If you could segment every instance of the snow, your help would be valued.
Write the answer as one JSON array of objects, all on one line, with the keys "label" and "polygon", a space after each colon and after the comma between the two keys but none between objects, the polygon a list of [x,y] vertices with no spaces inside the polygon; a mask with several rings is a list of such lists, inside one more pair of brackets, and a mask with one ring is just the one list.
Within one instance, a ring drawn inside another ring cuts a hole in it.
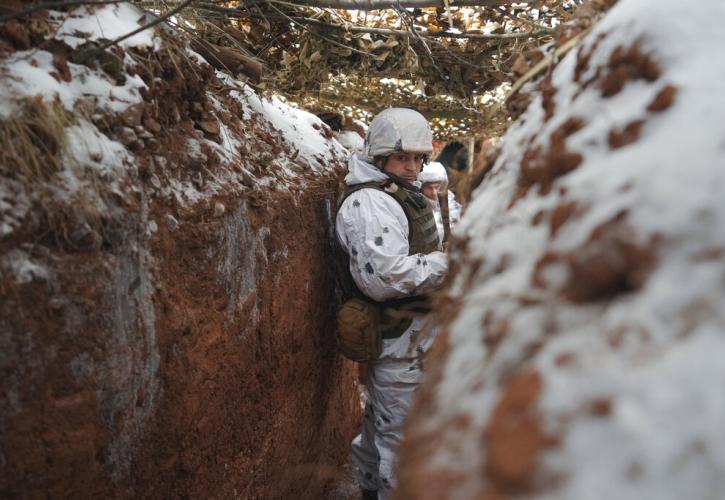
[{"label": "snow", "polygon": [[234,93],[245,106],[245,113],[255,112],[263,115],[268,122],[296,147],[300,154],[298,160],[304,162],[311,169],[320,173],[332,170],[335,154],[345,157],[349,154],[341,145],[323,136],[322,132],[326,126],[318,117],[306,111],[289,106],[275,96],[268,98],[260,97],[247,85],[242,91]]},{"label": "snow", "polygon": [[49,275],[48,269],[44,266],[33,261],[27,253],[18,249],[12,249],[5,255],[0,263],[0,269],[4,270],[11,278],[16,284],[26,284],[36,280],[42,281],[48,279]]},{"label": "snow", "polygon": [[86,166],[92,165],[97,174],[101,179],[108,180],[116,178],[122,171],[127,169],[127,165],[133,162],[133,158],[127,149],[119,141],[112,140],[102,133],[90,122],[84,119],[79,119],[77,124],[66,128],[66,136],[70,153],[66,163],[73,163]]},{"label": "snow", "polygon": [[[113,40],[129,33],[152,21],[153,16],[144,13],[135,7],[125,3],[97,7],[87,6],[79,8],[70,14],[58,12],[51,12],[51,17],[59,21],[59,28],[54,39],[62,40],[73,48],[84,43],[89,39],[104,39]],[[147,46],[154,46],[153,27],[134,35],[120,42],[120,46],[124,47]]]},{"label": "snow", "polygon": [[[113,117],[144,102],[142,95],[147,86],[139,76],[124,73],[125,80],[120,84],[105,72],[69,62],[70,82],[52,76],[57,70],[52,52],[35,49],[15,52],[0,62],[0,121],[21,114],[28,100],[38,96],[47,104],[59,103],[74,119],[66,129],[66,145],[63,158],[63,169],[52,178],[48,190],[60,204],[72,205],[75,195],[84,189],[99,210],[105,210],[101,198],[97,196],[98,180],[110,191],[122,198],[139,189],[134,180],[138,169],[137,155],[122,144],[106,135],[95,124],[106,115],[113,124]],[[252,88],[218,71],[217,76],[227,87],[240,89],[232,93],[245,107],[244,119],[258,114],[257,129],[266,131],[276,140],[281,136],[289,147],[273,156],[240,154],[243,144],[257,142],[256,130],[243,136],[219,120],[219,142],[208,139],[200,132],[190,136],[187,145],[190,154],[206,162],[205,147],[220,156],[220,166],[203,170],[203,182],[173,178],[161,183],[156,172],[151,177],[161,196],[174,198],[185,209],[230,189],[240,191],[249,187],[250,179],[260,188],[286,189],[304,184],[303,179],[310,173],[331,173],[348,153],[337,142],[323,138],[323,123],[312,114],[292,108],[276,98],[262,98]],[[127,3],[83,7],[67,12],[50,11],[48,21],[54,31],[53,38],[75,48],[85,43],[117,38],[136,29],[154,17]],[[0,188],[0,237],[6,237],[18,229],[28,214],[36,193],[26,192],[23,182],[4,178]],[[143,31],[119,43],[122,48],[145,47],[158,50],[164,43],[155,30],[169,28],[162,26]],[[222,101],[209,89],[207,96],[217,117],[227,112]],[[200,55],[187,48],[187,56],[199,62],[205,61]],[[157,155],[153,161],[162,168],[166,158]],[[125,65],[134,64],[128,51],[124,59]],[[253,170],[261,163],[266,164],[263,172]],[[290,159],[297,150],[299,156]]]},{"label": "snow", "polygon": [[13,179],[4,179],[0,186],[0,238],[10,234],[20,227],[31,207],[31,203],[25,193],[21,183]]},{"label": "snow", "polygon": [[[501,153],[491,174],[474,193],[472,201],[455,233],[469,240],[467,257],[453,283],[451,294],[463,301],[463,308],[450,327],[450,352],[445,362],[443,380],[437,388],[438,414],[427,419],[440,425],[447,417],[461,413],[472,416],[475,428],[461,437],[442,428],[446,445],[436,461],[439,466],[468,474],[449,498],[464,498],[483,484],[479,473],[486,458],[475,432],[481,432],[501,394],[501,378],[512,366],[540,372],[544,389],[537,406],[546,430],[559,438],[558,444],[542,453],[539,469],[562,479],[556,486],[530,496],[555,499],[718,498],[725,489],[725,432],[721,423],[725,420],[725,365],[721,360],[725,347],[725,269],[722,256],[699,259],[709,251],[725,248],[725,138],[723,134],[725,62],[720,51],[725,45],[725,4],[716,0],[702,2],[695,11],[685,2],[654,0],[620,0],[583,43],[583,51],[592,49],[600,33],[607,34],[594,49],[584,81],[606,65],[614,48],[639,43],[640,51],[656,61],[662,73],[655,81],[628,80],[621,92],[605,99],[596,83],[583,90],[573,78],[578,50],[571,51],[551,74],[555,89],[555,115],[546,122],[540,94],[503,139]],[[544,268],[544,288],[532,286],[532,274],[544,253],[578,253],[596,228],[624,210],[636,243],[644,245],[656,236],[656,265],[640,290],[595,302],[573,303],[559,293],[571,270],[563,262]],[[584,159],[576,170],[556,180],[550,193],[542,195],[536,185],[509,209],[517,184],[520,164],[530,140],[548,150],[551,133],[573,116],[584,120],[585,126],[566,140],[567,150],[580,153]],[[533,226],[533,215],[571,201],[584,208],[552,236],[546,221]],[[609,148],[608,133],[636,120],[645,120],[639,140],[618,149]],[[482,339],[487,333],[481,323],[487,313],[510,324],[495,351],[488,352]],[[657,113],[645,108],[668,83],[678,89],[673,106]],[[591,402],[603,398],[612,400],[611,414],[603,416],[588,411]],[[559,367],[555,359],[563,353],[573,353],[573,364]],[[536,340],[544,344],[534,355],[526,351]],[[497,267],[504,255],[510,264],[502,271]],[[523,304],[517,297],[536,299],[533,304]],[[476,269],[470,263],[481,259],[484,263]]]},{"label": "snow", "polygon": [[337,141],[351,153],[362,152],[364,145],[364,140],[357,131],[350,130],[342,130],[336,134]]},{"label": "snow", "polygon": [[114,112],[119,112],[142,100],[139,90],[147,85],[137,76],[128,76],[124,85],[117,85],[104,73],[92,70],[84,66],[68,63],[72,78],[71,82],[57,81],[50,73],[55,71],[52,54],[46,51],[34,50],[16,52],[0,64],[0,74],[8,75],[0,80],[0,94],[3,98],[0,102],[0,118],[7,118],[18,111],[23,98],[40,95],[46,103],[59,99],[66,109],[71,110],[80,99],[93,100],[98,108]]}]

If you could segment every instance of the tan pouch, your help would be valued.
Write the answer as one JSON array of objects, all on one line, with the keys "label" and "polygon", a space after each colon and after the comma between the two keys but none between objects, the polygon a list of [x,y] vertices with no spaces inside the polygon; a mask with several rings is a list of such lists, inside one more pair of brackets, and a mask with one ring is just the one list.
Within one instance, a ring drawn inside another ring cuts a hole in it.
[{"label": "tan pouch", "polygon": [[354,298],[343,303],[338,310],[337,321],[337,335],[339,349],[345,357],[357,362],[365,362],[377,359],[380,355],[382,350],[382,342],[380,330],[380,309],[377,305]]}]

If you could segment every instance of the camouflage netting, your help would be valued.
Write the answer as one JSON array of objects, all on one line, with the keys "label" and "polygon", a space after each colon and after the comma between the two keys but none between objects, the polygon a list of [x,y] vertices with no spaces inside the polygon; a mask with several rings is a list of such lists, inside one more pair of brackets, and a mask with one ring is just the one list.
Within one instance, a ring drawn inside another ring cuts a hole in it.
[{"label": "camouflage netting", "polygon": [[[403,1],[381,10],[349,10],[351,3],[335,0],[308,1],[294,0],[290,2],[191,2],[175,16],[179,27],[197,39],[198,50],[218,53],[219,64],[237,75],[245,74],[258,89],[280,93],[290,101],[317,113],[334,111],[365,120],[381,109],[391,105],[415,107],[432,120],[437,140],[443,140],[481,134],[498,135],[506,128],[509,117],[500,104],[510,86],[556,47],[588,28],[615,1],[597,0],[536,1],[516,3],[500,0],[481,0],[477,2],[447,2],[436,7],[435,2]],[[146,1],[133,2],[154,12],[166,12],[186,2]],[[371,8],[379,0],[368,0],[365,9]]]}]

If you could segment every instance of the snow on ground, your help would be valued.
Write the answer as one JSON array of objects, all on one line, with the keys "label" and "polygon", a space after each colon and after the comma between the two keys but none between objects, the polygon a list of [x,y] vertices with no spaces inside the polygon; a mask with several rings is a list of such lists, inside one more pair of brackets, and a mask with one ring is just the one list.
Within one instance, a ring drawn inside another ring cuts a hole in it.
[{"label": "snow on ground", "polygon": [[[57,21],[59,26],[55,38],[63,41],[74,48],[84,43],[89,39],[102,39],[113,40],[133,31],[152,20],[152,16],[144,13],[130,4],[122,3],[115,5],[108,5],[101,8],[86,6],[69,13],[51,12],[51,17]],[[121,47],[151,46],[155,44],[152,30],[144,30],[120,42]]]},{"label": "snow on ground", "polygon": [[280,131],[285,138],[294,144],[299,153],[299,158],[310,168],[318,172],[329,171],[334,162],[334,153],[346,157],[347,151],[334,141],[329,141],[332,136],[331,130],[325,137],[325,130],[329,130],[325,124],[316,116],[308,112],[289,106],[276,97],[265,98],[257,95],[250,87],[246,86],[241,90],[233,93],[245,107],[245,116],[249,116],[250,111],[263,115],[276,130]]},{"label": "snow on ground", "polygon": [[364,139],[357,131],[351,130],[341,130],[336,136],[337,141],[344,147],[349,151],[354,152],[362,152],[364,147]]},{"label": "snow on ground", "polygon": [[[449,498],[468,498],[481,489],[529,497],[561,499],[721,498],[725,487],[725,392],[725,265],[725,139],[724,46],[725,3],[709,0],[693,6],[674,0],[621,0],[584,41],[582,50],[570,52],[552,73],[553,97],[539,94],[504,139],[492,173],[476,191],[456,233],[469,241],[450,295],[462,301],[462,309],[449,328],[449,349],[436,395],[436,415],[420,419],[429,430],[438,427],[443,444],[428,466],[466,475],[449,490]],[[545,437],[534,445],[535,467],[509,465],[519,449],[514,437],[496,438],[496,419],[512,400],[514,382],[528,372],[540,377],[540,393],[529,383],[533,417],[524,408],[507,420],[515,429],[528,414]],[[471,420],[466,432],[443,424],[457,414]]]},{"label": "snow on ground", "polygon": [[68,63],[72,78],[70,82],[55,79],[51,74],[57,70],[53,64],[53,55],[46,51],[33,49],[14,53],[0,65],[0,118],[6,118],[19,111],[23,98],[41,96],[46,103],[58,99],[66,109],[71,110],[80,99],[93,99],[98,109],[114,112],[120,112],[132,105],[142,101],[139,89],[147,87],[139,76],[127,76],[126,81],[123,85],[119,85],[103,72],[92,70],[85,66]]}]

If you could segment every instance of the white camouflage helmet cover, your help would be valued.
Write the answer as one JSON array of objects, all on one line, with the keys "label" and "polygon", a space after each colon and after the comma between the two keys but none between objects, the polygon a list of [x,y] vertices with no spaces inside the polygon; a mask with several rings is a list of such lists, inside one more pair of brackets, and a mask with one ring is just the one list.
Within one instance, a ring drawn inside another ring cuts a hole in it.
[{"label": "white camouflage helmet cover", "polygon": [[424,184],[427,183],[439,182],[446,184],[448,180],[445,166],[439,162],[431,162],[424,166],[422,171],[418,177],[418,181]]},{"label": "white camouflage helmet cover", "polygon": [[375,116],[370,124],[365,138],[364,153],[370,159],[380,155],[385,156],[397,152],[405,152],[429,154],[432,152],[432,134],[428,123],[424,116],[415,110],[405,108],[388,108]]}]

